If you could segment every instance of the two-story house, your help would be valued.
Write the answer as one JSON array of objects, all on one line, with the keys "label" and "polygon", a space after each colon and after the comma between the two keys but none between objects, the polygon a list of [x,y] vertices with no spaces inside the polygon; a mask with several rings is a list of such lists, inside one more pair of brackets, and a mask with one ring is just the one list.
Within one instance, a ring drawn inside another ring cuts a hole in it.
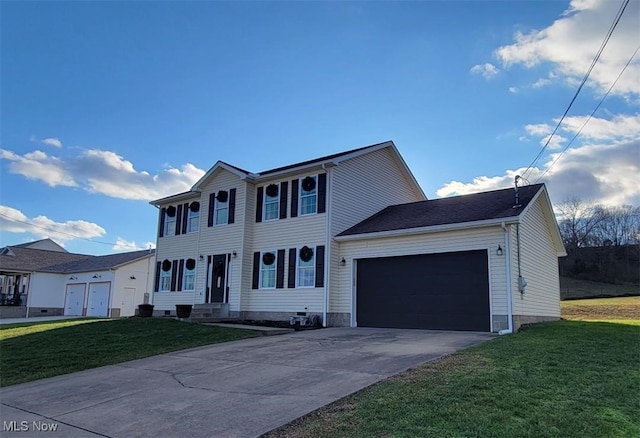
[{"label": "two-story house", "polygon": [[[505,256],[496,254],[496,247],[510,255],[511,243],[504,239],[528,205],[542,195],[543,226],[549,236],[545,266],[554,269],[557,280],[557,257],[563,250],[544,187],[524,190],[522,206],[514,209],[504,190],[501,198],[508,203],[496,220],[494,210],[468,218],[458,212],[456,226],[449,230],[441,223],[431,225],[423,221],[407,224],[407,219],[417,215],[424,218],[425,195],[393,143],[386,142],[257,173],[253,173],[219,161],[187,192],[152,201],[159,211],[154,290],[152,300],[157,315],[173,315],[177,304],[221,306],[223,314],[244,319],[287,320],[298,312],[317,315],[325,326],[370,325],[496,331],[510,327],[513,316],[507,307],[507,266]],[[447,309],[458,301],[457,292],[470,289],[481,307],[472,318],[481,321],[474,325],[464,324],[465,313],[452,313],[449,319],[457,323],[429,323],[428,318],[414,317],[408,322],[403,320],[402,312],[415,313],[416,308]],[[448,279],[435,280],[424,277],[434,268],[436,276],[448,275],[450,279],[465,278],[465,268],[479,271],[473,281],[483,283],[478,286],[457,282],[451,292],[429,291],[429,284],[448,285]],[[544,319],[559,317],[559,288],[550,290],[550,311],[533,309],[531,317]],[[467,248],[454,235],[450,249],[442,239],[442,233],[461,233],[470,243]],[[404,205],[408,207],[389,216],[387,206]],[[455,256],[446,260],[433,255],[451,253]],[[466,196],[454,207],[464,210]],[[374,283],[360,276],[368,271]],[[374,275],[376,271],[388,281],[379,281]],[[397,256],[421,256],[418,261]],[[452,266],[459,266],[460,272],[450,273]],[[448,214],[445,205],[437,217]],[[377,284],[384,284],[384,290],[374,290]],[[488,234],[479,223],[492,228]],[[394,266],[394,272],[382,267]]]}]

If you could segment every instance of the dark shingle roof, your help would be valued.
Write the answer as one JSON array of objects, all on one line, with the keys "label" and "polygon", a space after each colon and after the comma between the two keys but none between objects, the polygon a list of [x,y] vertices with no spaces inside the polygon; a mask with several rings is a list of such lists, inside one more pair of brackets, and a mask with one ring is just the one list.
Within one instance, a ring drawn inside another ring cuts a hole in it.
[{"label": "dark shingle roof", "polygon": [[87,258],[58,264],[48,267],[48,272],[56,272],[67,273],[82,272],[98,270],[104,270],[116,267],[120,265],[146,257],[150,254],[154,254],[155,250],[142,250],[138,251],[100,256],[91,256]]},{"label": "dark shingle roof", "polygon": [[305,166],[337,158],[343,156],[370,148],[373,148],[385,144],[391,144],[391,141],[386,141],[380,143],[362,147],[334,154],[321,157],[306,161],[293,164],[264,171],[258,173],[262,176],[270,174],[295,168]]},{"label": "dark shingle roof", "polygon": [[496,219],[504,219],[518,216],[543,186],[543,184],[536,184],[519,188],[519,207],[514,208],[515,200],[515,192],[513,188],[410,203],[390,206],[337,235],[345,236],[378,232],[472,222]]},{"label": "dark shingle roof", "polygon": [[78,254],[65,252],[26,248],[21,245],[17,245],[8,247],[14,255],[0,255],[0,270],[5,271],[11,270],[26,271],[45,271],[47,267],[57,264],[77,261],[91,257],[90,255]]},{"label": "dark shingle roof", "polygon": [[[146,250],[100,256],[96,256],[88,255],[36,249],[24,248],[20,246],[9,246],[14,255],[0,255],[0,271],[15,271],[67,273],[109,269],[144,257],[151,252]],[[151,250],[152,254],[156,250]]]}]

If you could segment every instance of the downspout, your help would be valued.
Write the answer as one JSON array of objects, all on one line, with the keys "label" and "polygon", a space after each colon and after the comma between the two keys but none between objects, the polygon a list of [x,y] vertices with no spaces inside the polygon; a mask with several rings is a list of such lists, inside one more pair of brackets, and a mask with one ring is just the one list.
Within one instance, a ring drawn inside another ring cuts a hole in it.
[{"label": "downspout", "polygon": [[328,327],[327,320],[329,301],[330,270],[332,256],[331,239],[331,214],[332,210],[331,205],[332,194],[331,167],[323,163],[322,168],[327,172],[326,203],[326,222],[325,249],[326,247],[325,256],[325,261],[324,265],[325,269],[324,278],[325,278],[323,302],[323,310],[322,321],[323,327]]},{"label": "downspout", "polygon": [[504,241],[505,249],[506,266],[507,288],[507,311],[508,325],[507,329],[500,330],[498,333],[500,335],[509,334],[513,333],[513,322],[512,324],[513,316],[512,289],[512,279],[510,253],[510,230],[503,221],[501,225],[505,235],[505,243]]}]

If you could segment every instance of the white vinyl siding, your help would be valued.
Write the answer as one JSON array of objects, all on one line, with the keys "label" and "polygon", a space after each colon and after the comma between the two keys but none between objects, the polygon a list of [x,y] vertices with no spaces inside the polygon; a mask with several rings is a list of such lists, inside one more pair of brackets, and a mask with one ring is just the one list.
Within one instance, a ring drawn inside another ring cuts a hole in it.
[{"label": "white vinyl siding", "polygon": [[377,151],[344,161],[332,169],[331,186],[331,235],[334,236],[390,205],[426,200],[408,180],[397,161],[388,149],[382,149]]},{"label": "white vinyl siding", "polygon": [[512,272],[514,315],[560,317],[560,295],[557,250],[553,245],[552,239],[542,207],[543,196],[530,206],[520,225],[521,261],[521,275],[527,280],[527,285],[523,294],[519,292],[518,286],[517,251],[517,238],[515,225],[511,227],[512,231],[511,235],[513,267]]}]

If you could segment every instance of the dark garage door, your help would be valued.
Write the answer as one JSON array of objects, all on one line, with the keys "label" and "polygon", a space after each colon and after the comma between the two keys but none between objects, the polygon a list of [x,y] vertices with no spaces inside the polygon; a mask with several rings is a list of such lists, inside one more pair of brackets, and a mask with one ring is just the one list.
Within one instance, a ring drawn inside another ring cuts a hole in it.
[{"label": "dark garage door", "polygon": [[357,260],[357,310],[356,317],[358,327],[383,327],[482,331],[490,331],[489,289],[487,252],[483,250],[436,254],[432,254],[364,259]]}]

